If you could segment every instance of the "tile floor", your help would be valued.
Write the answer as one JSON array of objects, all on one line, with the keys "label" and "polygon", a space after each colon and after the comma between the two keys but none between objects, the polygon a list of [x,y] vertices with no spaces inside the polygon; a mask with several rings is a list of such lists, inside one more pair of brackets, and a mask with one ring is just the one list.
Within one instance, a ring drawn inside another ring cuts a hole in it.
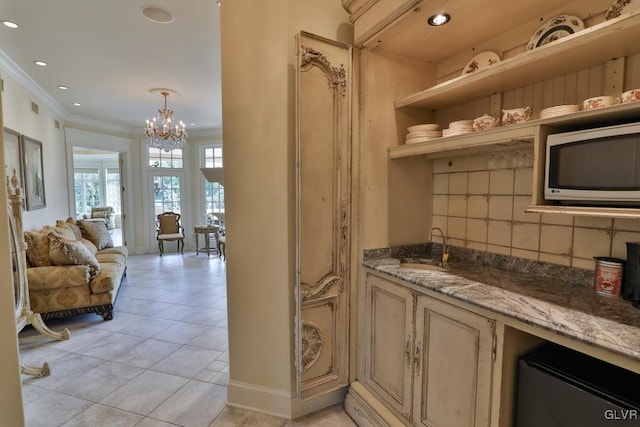
[{"label": "tile floor", "polygon": [[341,406],[329,408],[297,420],[291,421],[226,406],[226,384],[228,377],[228,357],[225,264],[218,257],[192,253],[180,255],[169,252],[162,257],[155,255],[129,256],[127,277],[121,286],[115,307],[114,320],[106,322],[94,314],[47,322],[50,328],[57,331],[67,326],[71,333],[69,341],[52,341],[28,327],[19,334],[22,362],[36,366],[47,360],[51,368],[51,376],[39,378],[22,375],[26,427],[119,426],[155,427],[180,426],[355,426]]}]

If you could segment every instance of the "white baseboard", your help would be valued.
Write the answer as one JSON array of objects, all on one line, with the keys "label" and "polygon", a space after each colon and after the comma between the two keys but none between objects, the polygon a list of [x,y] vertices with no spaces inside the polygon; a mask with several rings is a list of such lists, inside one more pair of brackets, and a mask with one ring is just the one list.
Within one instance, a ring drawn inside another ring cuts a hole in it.
[{"label": "white baseboard", "polygon": [[346,389],[340,389],[309,400],[304,401],[297,399],[295,392],[265,387],[233,380],[229,380],[227,387],[227,405],[233,407],[244,409],[266,414],[285,419],[294,419],[311,413],[324,408],[343,402]]}]

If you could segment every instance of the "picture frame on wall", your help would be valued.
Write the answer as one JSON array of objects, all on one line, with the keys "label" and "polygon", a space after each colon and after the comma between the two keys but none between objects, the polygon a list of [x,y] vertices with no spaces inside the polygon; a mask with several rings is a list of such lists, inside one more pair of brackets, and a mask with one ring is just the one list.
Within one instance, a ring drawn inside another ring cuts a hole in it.
[{"label": "picture frame on wall", "polygon": [[24,182],[26,208],[28,211],[45,208],[46,204],[44,181],[42,142],[35,140],[22,134],[22,154]]},{"label": "picture frame on wall", "polygon": [[22,162],[20,134],[17,132],[5,127],[3,131],[4,150],[5,166],[4,173],[7,178],[7,182],[13,175],[13,171],[15,170],[21,186],[23,185]]}]

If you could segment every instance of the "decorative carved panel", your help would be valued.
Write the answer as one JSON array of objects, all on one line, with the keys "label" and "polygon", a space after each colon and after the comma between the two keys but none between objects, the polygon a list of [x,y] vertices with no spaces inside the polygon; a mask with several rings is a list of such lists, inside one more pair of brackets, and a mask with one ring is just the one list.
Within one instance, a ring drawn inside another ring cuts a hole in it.
[{"label": "decorative carved panel", "polygon": [[297,236],[297,356],[299,395],[305,400],[347,385],[348,379],[348,348],[346,344],[348,328],[348,271],[350,210],[351,136],[350,122],[351,96],[351,47],[302,32],[298,37],[297,91],[297,142],[296,146]]}]

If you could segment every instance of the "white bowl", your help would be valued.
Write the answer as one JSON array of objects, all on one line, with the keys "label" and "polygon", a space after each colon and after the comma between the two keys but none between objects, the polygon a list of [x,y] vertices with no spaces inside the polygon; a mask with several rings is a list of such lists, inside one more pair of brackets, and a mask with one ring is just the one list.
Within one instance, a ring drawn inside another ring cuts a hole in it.
[{"label": "white bowl", "polygon": [[575,104],[571,105],[562,105],[546,108],[540,111],[540,118],[546,118],[558,116],[566,114],[574,113],[580,111],[580,106]]},{"label": "white bowl", "polygon": [[422,136],[431,137],[437,137],[442,136],[442,131],[436,130],[438,131],[419,131],[411,132],[407,134],[407,137],[418,137]]},{"label": "white bowl", "polygon": [[455,121],[450,123],[449,126],[450,129],[456,129],[473,130],[473,120],[458,120],[460,121]]},{"label": "white bowl", "polygon": [[431,131],[436,130],[440,127],[439,126],[438,124],[420,124],[422,125],[417,125],[406,128],[409,133],[413,132],[422,131]]}]

